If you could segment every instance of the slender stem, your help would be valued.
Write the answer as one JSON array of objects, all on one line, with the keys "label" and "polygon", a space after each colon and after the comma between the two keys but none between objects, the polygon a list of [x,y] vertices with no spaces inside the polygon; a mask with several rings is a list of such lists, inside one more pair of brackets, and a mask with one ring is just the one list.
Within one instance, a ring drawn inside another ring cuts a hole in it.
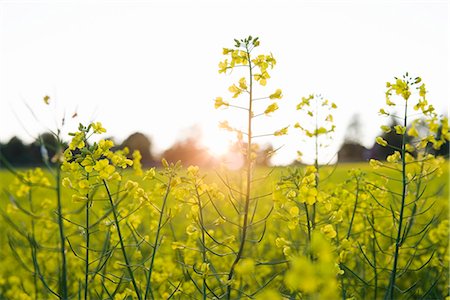
[{"label": "slender stem", "polygon": [[102,180],[105,188],[107,192],[109,200],[112,210],[115,223],[117,231],[122,252],[126,266],[132,282],[137,298],[140,300],[141,298],[140,292],[134,277],[133,271],[131,269],[123,240],[118,219],[116,208],[114,203],[108,186],[105,180]]},{"label": "slender stem", "polygon": [[309,243],[311,243],[311,221],[309,215],[308,206],[306,202],[304,204],[306,215],[307,226],[308,238]]},{"label": "slender stem", "polygon": [[61,299],[68,299],[67,280],[67,266],[66,259],[65,238],[63,220],[62,210],[61,183],[61,169],[59,164],[56,169],[56,187],[57,205],[58,221],[60,240],[61,245],[60,246],[61,261],[62,263],[61,270],[60,287]]},{"label": "slender stem", "polygon": [[[421,197],[421,186],[423,177],[421,176],[416,183],[415,192],[416,190],[415,197],[415,201],[413,205],[413,207],[411,211],[411,218],[409,223],[405,229],[404,239],[406,239],[414,223],[416,214],[417,212],[418,206],[417,199],[418,201]],[[424,163],[421,163],[420,174],[423,174],[424,170]]]},{"label": "slender stem", "polygon": [[[197,185],[195,186],[197,201],[198,199],[199,215],[199,219],[201,226],[202,230],[201,231],[201,246],[202,258],[202,262],[205,263],[207,262],[205,245],[206,245],[204,220],[203,213],[203,209],[200,196],[198,192],[198,187]],[[202,299],[205,300],[207,299],[206,286],[206,277],[204,273],[203,275],[203,283],[202,281],[203,287],[202,285],[203,292]]]},{"label": "slender stem", "polygon": [[[90,207],[91,203],[89,199],[89,193],[87,193],[86,196],[88,200],[86,203],[85,211],[86,223],[85,232],[86,240],[86,244],[85,265],[85,281],[84,288],[85,286],[84,295],[84,299],[87,300],[88,298],[88,288],[89,268],[89,259],[90,239]],[[89,181],[89,174],[87,174],[87,178]]]},{"label": "slender stem", "polygon": [[[318,191],[319,179],[319,162],[318,164],[319,156],[319,152],[318,131],[318,101],[315,97],[315,150],[315,157],[314,166],[316,170],[315,175],[315,186]],[[312,211],[312,229],[316,228],[315,227],[316,208],[316,204],[318,197],[318,192],[315,197],[315,203],[313,204]]]},{"label": "slender stem", "polygon": [[151,287],[151,279],[153,268],[154,261],[156,256],[156,252],[158,248],[158,245],[160,233],[162,226],[163,219],[166,203],[169,195],[171,182],[173,177],[172,178],[173,174],[169,178],[167,185],[167,188],[164,196],[158,223],[152,255],[149,267],[149,270],[147,278],[146,290],[145,292],[144,299],[148,299],[147,298],[150,292],[150,294],[152,299],[154,298],[153,295]]},{"label": "slender stem", "polygon": [[[37,251],[37,250],[34,243],[36,239],[35,238],[35,224],[34,219],[35,218],[31,217],[31,237],[33,241],[33,243],[31,249],[31,254],[33,258],[33,256],[35,251]],[[37,281],[38,271],[36,267],[36,264],[33,264],[34,270],[33,278],[34,290],[34,296],[36,300],[38,299],[38,290]],[[30,185],[30,190],[28,194],[29,205],[31,214],[34,214],[34,210],[32,200],[32,189]]]},{"label": "slender stem", "polygon": [[[377,254],[376,247],[376,233],[374,228],[372,226],[373,231],[372,246],[373,263],[374,279],[374,298],[372,299],[377,299],[378,281],[377,263],[377,259],[376,252]],[[371,213],[371,220],[372,224],[375,224],[375,219],[373,211]]]},{"label": "slender stem", "polygon": [[353,209],[352,216],[350,222],[349,227],[346,238],[349,239],[350,235],[351,235],[351,231],[354,220],[355,215],[356,213],[358,201],[359,195],[359,185],[360,181],[358,176],[356,179],[357,180],[356,191],[355,197],[355,201]]},{"label": "slender stem", "polygon": [[243,220],[242,230],[242,234],[239,249],[235,259],[231,267],[228,275],[227,298],[228,300],[231,299],[231,282],[230,282],[233,278],[235,267],[242,257],[246,240],[248,225],[248,219],[250,198],[251,184],[251,177],[252,161],[251,157],[252,145],[252,118],[253,90],[253,79],[252,64],[249,50],[247,44],[246,49],[249,71],[249,102],[247,131],[248,133],[247,139],[246,172],[246,185],[245,200]]},{"label": "slender stem", "polygon": [[[401,156],[402,170],[402,195],[401,202],[400,213],[398,221],[399,222],[398,226],[397,235],[395,246],[394,256],[394,260],[390,278],[389,283],[384,299],[394,299],[394,290],[396,278],[397,268],[398,262],[399,252],[402,242],[402,235],[403,217],[405,205],[407,187],[406,166],[405,154],[406,152],[405,148],[406,140],[406,133],[403,133],[402,138]],[[407,125],[407,106],[408,102],[405,101],[404,125],[405,129]]]},{"label": "slender stem", "polygon": [[[342,300],[345,300],[346,298],[346,291],[344,279],[344,276],[339,276],[340,278],[341,288],[341,292]],[[336,235],[337,247],[340,247],[339,229],[339,227],[336,223],[335,227]],[[339,266],[340,267],[342,268],[342,263],[340,263]]]}]

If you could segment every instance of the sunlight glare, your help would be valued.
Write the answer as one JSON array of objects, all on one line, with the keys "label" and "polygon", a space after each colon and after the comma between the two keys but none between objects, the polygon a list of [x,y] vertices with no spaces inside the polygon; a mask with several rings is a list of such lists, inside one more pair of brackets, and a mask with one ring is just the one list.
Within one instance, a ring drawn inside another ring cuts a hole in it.
[{"label": "sunlight glare", "polygon": [[225,133],[219,131],[215,134],[211,134],[204,137],[203,143],[207,148],[210,154],[215,157],[218,158],[228,153],[230,146],[231,141],[229,139]]}]

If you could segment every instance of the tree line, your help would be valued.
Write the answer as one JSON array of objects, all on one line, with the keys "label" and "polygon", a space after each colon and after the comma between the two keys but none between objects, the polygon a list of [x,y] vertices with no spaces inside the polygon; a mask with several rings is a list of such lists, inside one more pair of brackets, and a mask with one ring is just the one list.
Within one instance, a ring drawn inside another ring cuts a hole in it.
[{"label": "tree line", "polygon": [[[117,149],[127,147],[130,151],[130,155],[135,150],[139,150],[142,156],[141,163],[146,167],[159,166],[160,160],[163,156],[168,162],[182,161],[184,165],[197,165],[203,167],[215,167],[225,160],[231,160],[242,155],[239,149],[246,148],[236,144],[229,148],[231,153],[220,158],[211,155],[206,147],[200,144],[198,140],[193,137],[178,141],[159,155],[153,153],[151,139],[143,133],[135,132],[114,148]],[[57,141],[52,133],[43,133],[32,142],[28,144],[24,143],[19,137],[15,136],[5,143],[0,143],[0,156],[11,165],[19,167],[42,166],[46,158],[52,159],[56,156]],[[384,160],[395,151],[391,148],[383,147],[375,143],[371,148],[364,147],[361,142],[362,135],[360,131],[362,127],[359,116],[355,115],[347,128],[343,143],[338,152],[338,162],[354,162],[367,161],[372,158],[380,160]],[[269,166],[271,157],[274,152],[271,144],[257,148],[257,164],[263,166]],[[401,136],[392,131],[381,135],[390,145],[401,145]],[[447,142],[438,150],[431,149],[431,153],[449,158],[449,146]],[[395,119],[391,119],[391,129],[398,125]],[[441,130],[437,130],[438,139]],[[4,166],[0,160],[0,168]],[[230,155],[234,154],[234,158]]]},{"label": "tree line", "polygon": [[[159,166],[162,156],[169,162],[182,161],[184,165],[195,165],[203,167],[213,167],[219,165],[224,160],[230,159],[226,157],[217,158],[210,153],[207,148],[202,145],[195,138],[191,137],[178,141],[159,155],[153,153],[151,139],[143,133],[135,132],[128,137],[121,143],[112,148],[112,150],[122,149],[126,147],[129,149],[129,157],[136,150],[140,151],[142,157],[141,162],[144,167],[150,167]],[[7,143],[0,143],[0,156],[4,161],[0,160],[0,168],[4,167],[5,162],[17,167],[25,167],[40,166],[44,164],[46,158],[54,160],[57,155],[54,149],[57,149],[57,141],[53,134],[49,133],[43,133],[36,138],[33,142],[27,144],[18,137],[14,135]],[[273,149],[271,145],[266,145],[257,150],[257,164],[266,166],[270,165],[270,154]],[[229,150],[239,154],[239,146],[235,145]],[[115,138],[107,138],[113,140]]]}]

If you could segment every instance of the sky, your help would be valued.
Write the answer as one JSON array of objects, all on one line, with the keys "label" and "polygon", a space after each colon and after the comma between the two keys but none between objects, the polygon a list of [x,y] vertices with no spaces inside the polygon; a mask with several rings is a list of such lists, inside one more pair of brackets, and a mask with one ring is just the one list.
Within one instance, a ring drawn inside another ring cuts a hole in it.
[{"label": "sky", "polygon": [[[258,87],[257,95],[266,96],[281,87],[284,96],[279,102],[280,109],[271,116],[262,118],[254,124],[257,134],[269,133],[291,124],[288,136],[262,138],[256,142],[273,144],[274,148],[280,148],[272,160],[275,164],[286,164],[295,159],[297,150],[303,151],[305,161],[311,161],[313,150],[310,143],[292,126],[301,116],[294,108],[303,97],[315,92],[336,103],[338,108],[334,116],[336,127],[332,142],[322,153],[321,161],[325,162],[332,158],[341,145],[346,129],[354,114],[359,114],[362,121],[361,142],[369,148],[379,132],[379,126],[388,121],[376,113],[384,104],[385,83],[407,72],[414,76],[421,76],[429,92],[429,100],[439,112],[448,114],[450,51],[449,1],[161,1],[0,1],[0,141],[4,143],[16,135],[28,142],[44,131],[61,127],[60,120],[65,116],[64,134],[76,130],[78,123],[100,121],[108,131],[106,136],[113,136],[119,142],[138,130],[151,138],[154,152],[162,152],[177,140],[195,136],[214,153],[223,151],[233,137],[217,128],[223,119],[236,126],[242,125],[245,117],[239,110],[214,110],[214,99],[220,95],[226,100],[231,98],[228,88],[240,74],[238,70],[231,76],[218,73],[218,63],[224,59],[221,48],[234,46],[233,39],[250,35],[259,37],[261,42],[256,54],[272,53],[278,62],[266,87]],[[45,105],[42,98],[50,95],[50,105]],[[76,111],[78,117],[70,119]]]}]

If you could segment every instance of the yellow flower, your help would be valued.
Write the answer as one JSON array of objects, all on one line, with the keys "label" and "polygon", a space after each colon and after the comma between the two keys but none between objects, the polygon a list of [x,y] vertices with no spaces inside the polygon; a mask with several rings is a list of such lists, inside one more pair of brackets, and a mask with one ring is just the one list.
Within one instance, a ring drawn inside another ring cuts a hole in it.
[{"label": "yellow flower", "polygon": [[399,151],[395,151],[394,154],[388,156],[386,159],[388,162],[392,163],[396,162],[401,159],[401,155]]},{"label": "yellow flower", "polygon": [[387,96],[386,99],[386,105],[391,106],[395,106],[395,103],[391,101]]},{"label": "yellow flower", "polygon": [[315,180],[316,174],[314,173],[308,173],[308,175],[306,175],[306,173],[301,182],[302,185],[315,186],[316,184]]},{"label": "yellow flower", "polygon": [[387,141],[382,138],[383,137],[377,137],[376,139],[376,143],[384,147],[386,147],[388,145]]},{"label": "yellow flower", "polygon": [[231,86],[230,86],[228,90],[232,93],[233,93],[232,99],[233,98],[237,98],[242,92],[242,90],[234,84]]},{"label": "yellow flower", "polygon": [[305,176],[307,176],[313,174],[317,172],[317,170],[315,166],[308,166],[307,168],[306,166],[305,172]]},{"label": "yellow flower", "polygon": [[246,90],[247,88],[246,80],[245,77],[242,77],[239,81],[239,88],[242,90]]},{"label": "yellow flower", "polygon": [[370,159],[369,163],[371,167],[372,166],[375,169],[379,168],[382,164],[381,162],[375,159]]},{"label": "yellow flower", "polygon": [[388,111],[387,113],[383,108],[379,110],[379,114],[384,115],[389,115]]},{"label": "yellow flower", "polygon": [[197,166],[192,166],[192,165],[188,167],[187,172],[188,176],[193,177],[197,176],[197,175],[199,171],[199,167]]},{"label": "yellow flower", "polygon": [[[296,257],[291,261],[292,266],[286,273],[284,277],[284,282],[290,290],[300,290],[302,293],[307,295],[312,294],[317,291],[320,287],[322,278],[320,278],[320,275],[317,270],[317,266],[312,263],[308,258],[304,257]],[[301,277],[301,280],[298,279]]]},{"label": "yellow flower", "polygon": [[87,156],[80,164],[84,167],[85,171],[89,173],[93,171],[93,168],[96,162],[91,156]]},{"label": "yellow flower", "polygon": [[82,179],[84,180],[80,180],[78,183],[79,188],[83,190],[88,189],[89,187],[89,181],[86,179]]},{"label": "yellow flower", "polygon": [[186,229],[186,233],[189,235],[197,234],[198,232],[198,231],[197,227],[192,224],[188,225]]},{"label": "yellow flower", "polygon": [[425,86],[425,84],[422,84],[419,88],[419,96],[424,98],[426,95],[426,91],[427,93]]},{"label": "yellow flower", "polygon": [[236,269],[236,274],[240,277],[242,277],[246,275],[250,275],[254,273],[255,271],[255,263],[253,259],[249,258],[244,258],[246,259],[242,259],[236,266],[235,271]]},{"label": "yellow flower", "polygon": [[228,67],[228,61],[226,58],[224,61],[219,63],[219,74],[221,73],[225,73]]},{"label": "yellow flower", "polygon": [[216,109],[217,109],[222,106],[229,106],[229,103],[225,102],[224,102],[222,97],[217,97],[215,100],[215,105],[214,105]]},{"label": "yellow flower", "polygon": [[300,189],[299,201],[303,203],[305,203],[309,205],[314,205],[312,204],[316,203],[317,197],[317,189],[314,187],[302,186]]},{"label": "yellow flower", "polygon": [[229,53],[233,51],[232,49],[224,48],[223,49],[223,55],[227,55]]},{"label": "yellow flower", "polygon": [[62,184],[63,186],[67,188],[71,188],[72,186],[72,184],[69,178],[65,177],[64,179],[63,177]]},{"label": "yellow flower", "polygon": [[137,188],[133,195],[134,199],[137,199],[142,202],[142,201],[147,200],[148,200],[148,196],[146,192],[141,188]]},{"label": "yellow flower", "polygon": [[115,170],[114,166],[110,165],[108,160],[107,159],[103,159],[98,161],[97,161],[94,167],[94,168],[99,174],[100,179],[108,179],[109,177]]},{"label": "yellow flower", "polygon": [[156,176],[156,172],[154,167],[146,171],[144,176],[143,180],[151,180]]},{"label": "yellow flower", "polygon": [[264,114],[268,115],[269,114],[277,110],[278,110],[279,107],[278,107],[277,103],[273,103],[269,105],[264,112]]},{"label": "yellow flower", "polygon": [[409,136],[414,137],[418,137],[419,135],[418,131],[417,130],[414,125],[412,126],[411,126],[407,133]]},{"label": "yellow flower", "polygon": [[91,125],[93,129],[94,133],[100,134],[101,133],[105,133],[106,131],[106,129],[102,127],[102,123],[100,122],[94,122],[96,123],[92,123]]},{"label": "yellow flower", "polygon": [[234,129],[229,125],[228,121],[225,120],[225,121],[220,122],[219,124],[219,128],[224,129],[230,131],[231,131]]},{"label": "yellow flower", "polygon": [[111,160],[112,164],[118,167],[120,167],[124,169],[128,166],[132,166],[133,162],[133,161],[127,158],[120,152],[117,152],[111,156]]},{"label": "yellow flower", "polygon": [[270,77],[270,76],[266,71],[262,71],[260,74],[256,74],[254,75],[254,79],[260,83],[260,85],[265,86],[267,82],[267,78],[268,80]]},{"label": "yellow flower", "polygon": [[133,157],[132,163],[133,169],[136,175],[140,176],[143,174],[141,161],[142,157],[142,156],[139,150],[134,150],[132,154],[132,159]]},{"label": "yellow flower", "polygon": [[411,93],[409,89],[409,86],[407,82],[403,80],[399,79],[397,79],[395,84],[391,84],[391,89],[394,89],[397,95],[401,95],[406,101],[410,97]]},{"label": "yellow flower", "polygon": [[400,125],[396,125],[395,127],[394,125],[394,128],[397,134],[402,135],[406,132],[406,128],[405,127]]},{"label": "yellow flower", "polygon": [[414,162],[415,160],[415,159],[410,153],[406,153],[405,156],[405,161],[408,163]]},{"label": "yellow flower", "polygon": [[287,135],[288,131],[288,127],[285,127],[279,130],[274,132],[274,136],[278,136]]},{"label": "yellow flower", "polygon": [[269,96],[270,99],[281,99],[283,97],[282,92],[282,90],[281,89],[277,89],[274,93]]},{"label": "yellow flower", "polygon": [[337,234],[334,228],[331,224],[327,224],[321,228],[321,230],[328,238],[332,238],[336,237]]},{"label": "yellow flower", "polygon": [[414,152],[415,149],[414,146],[413,146],[410,144],[405,144],[405,150],[409,152]]},{"label": "yellow flower", "polygon": [[70,144],[69,143],[69,148],[70,150],[74,150],[78,148],[81,149],[85,146],[85,142],[84,141],[85,137],[85,133],[83,132],[76,132]]},{"label": "yellow flower", "polygon": [[292,217],[296,217],[299,216],[300,211],[298,207],[296,206],[292,207],[289,211],[289,213]]},{"label": "yellow flower", "polygon": [[328,132],[326,128],[322,127],[319,128],[314,131],[314,135],[318,135],[325,134]]},{"label": "yellow flower", "polygon": [[275,243],[276,247],[281,248],[285,247],[286,246],[291,245],[291,242],[281,237],[279,237],[275,239]]},{"label": "yellow flower", "polygon": [[138,187],[138,183],[130,180],[128,180],[125,185],[124,187],[127,191],[131,191],[133,189]]}]

